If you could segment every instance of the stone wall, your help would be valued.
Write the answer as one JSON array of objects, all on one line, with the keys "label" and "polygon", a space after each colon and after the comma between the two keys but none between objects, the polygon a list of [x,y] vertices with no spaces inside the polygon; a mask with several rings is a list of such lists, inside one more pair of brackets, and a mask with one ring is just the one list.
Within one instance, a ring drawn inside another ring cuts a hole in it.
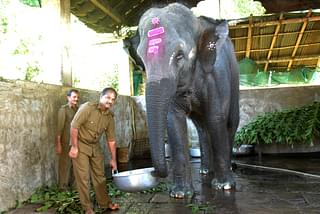
[{"label": "stone wall", "polygon": [[297,107],[313,103],[315,101],[320,101],[320,86],[310,86],[300,85],[302,86],[290,87],[284,87],[266,88],[252,89],[240,90],[240,121],[239,128],[246,124],[257,116],[262,114],[265,112],[270,112]]},{"label": "stone wall", "polygon": [[[21,81],[12,81],[0,80],[0,201],[0,212],[16,206],[16,200],[21,202],[29,198],[33,191],[38,187],[45,185],[50,185],[56,183],[56,161],[57,157],[54,151],[54,140],[56,128],[57,111],[60,106],[66,103],[66,93],[69,88],[55,85],[43,84]],[[311,103],[315,100],[319,100],[320,94],[320,86],[305,86],[299,87],[264,89],[242,90],[240,96],[240,126],[245,124],[258,115],[264,112],[271,111],[300,106]],[[143,97],[137,97],[119,96],[114,109],[116,120],[116,139],[119,147],[131,148],[131,152],[137,153],[147,149],[147,127],[145,111],[145,102]],[[81,103],[91,100],[98,100],[99,96],[99,92],[80,89],[81,95]],[[108,152],[106,152],[106,161],[108,161]],[[104,146],[104,138],[100,143]]]}]

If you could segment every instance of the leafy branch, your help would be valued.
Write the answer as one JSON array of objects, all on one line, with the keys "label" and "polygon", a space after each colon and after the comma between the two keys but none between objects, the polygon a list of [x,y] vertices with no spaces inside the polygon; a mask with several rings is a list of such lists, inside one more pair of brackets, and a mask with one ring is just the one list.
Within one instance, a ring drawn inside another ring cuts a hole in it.
[{"label": "leafy branch", "polygon": [[[35,210],[38,212],[44,212],[50,209],[55,209],[57,213],[82,213],[79,195],[76,191],[62,191],[56,186],[50,187],[46,186],[37,189],[28,200],[27,203],[36,204],[41,204],[41,206]],[[123,192],[118,189],[117,188],[112,181],[108,181],[106,187],[108,191],[109,196],[113,198],[116,197],[126,197],[130,195],[130,193]],[[149,190],[143,191],[139,193],[146,194],[150,194],[158,192],[162,192],[167,190],[167,184],[164,182],[160,182],[157,186]],[[90,190],[90,196],[95,202],[95,192],[92,190]],[[96,211],[99,213],[99,210]]]},{"label": "leafy branch", "polygon": [[319,138],[320,134],[320,102],[315,102],[308,106],[304,106],[300,108],[296,108],[291,110],[286,110],[279,112],[270,112],[258,117],[253,121],[244,126],[236,133],[235,140],[235,145],[248,144],[253,144],[260,143],[267,144],[274,143],[283,144],[287,144],[291,145],[297,143],[305,143],[313,146],[314,139]]}]

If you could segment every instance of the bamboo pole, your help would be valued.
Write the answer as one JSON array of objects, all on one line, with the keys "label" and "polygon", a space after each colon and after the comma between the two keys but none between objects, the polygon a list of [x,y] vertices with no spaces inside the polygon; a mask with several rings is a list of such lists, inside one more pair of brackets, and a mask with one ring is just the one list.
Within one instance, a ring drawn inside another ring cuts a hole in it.
[{"label": "bamboo pole", "polygon": [[[319,46],[320,44],[318,41],[317,43],[305,44],[301,44],[300,43],[299,48],[306,47],[315,46]],[[277,50],[292,49],[296,46],[292,45],[290,46],[281,47],[273,48],[273,51]],[[264,48],[266,49],[253,49],[252,48],[251,53],[256,52],[265,52],[269,51],[269,48]],[[243,50],[241,51],[235,51],[236,55],[237,54],[245,53],[247,51]]]},{"label": "bamboo pole", "polygon": [[319,55],[308,55],[310,56],[297,57],[293,58],[289,57],[283,57],[275,59],[265,60],[260,60],[254,61],[259,64],[270,62],[268,63],[272,63],[287,62],[291,60],[294,61],[302,61],[313,60],[317,60],[319,59]]},{"label": "bamboo pole", "polygon": [[[292,59],[294,58],[299,47],[299,45],[303,36],[305,30],[308,23],[308,19],[304,20],[304,21],[302,26],[298,37],[293,51],[291,56],[292,58]],[[290,70],[293,62],[293,60],[291,60],[290,60],[288,64],[288,69],[286,70]],[[311,13],[311,10],[310,10],[307,15],[307,18],[310,17]]]},{"label": "bamboo pole", "polygon": [[[278,37],[279,32],[281,27],[281,22],[283,18],[283,14],[281,14],[279,20],[279,22],[277,26],[274,34],[272,40],[270,47],[268,51],[267,60],[269,61],[271,57],[274,46],[276,41]],[[267,71],[269,63],[270,62],[267,62],[264,67],[264,71]]]},{"label": "bamboo pole", "polygon": [[[270,37],[274,36],[273,32],[272,34],[257,35],[253,35],[252,38],[259,38],[266,37]],[[278,36],[284,36],[296,34],[300,33],[298,32],[281,32],[283,33],[278,33]],[[233,41],[238,40],[242,40],[247,39],[247,36],[243,36],[239,37],[232,37],[231,40]],[[307,30],[303,33],[308,34],[315,33],[319,33],[320,31],[320,30]],[[235,30],[237,29],[232,29]]]},{"label": "bamboo pole", "polygon": [[249,19],[248,35],[247,39],[246,52],[246,58],[250,58],[250,52],[252,44],[252,14]]},{"label": "bamboo pole", "polygon": [[[284,20],[283,19],[282,24],[303,23],[302,22],[306,21],[311,22],[316,21],[320,21],[320,16],[311,16],[313,17],[297,18],[290,19]],[[276,25],[278,24],[279,20],[274,20],[276,21],[271,21],[261,22],[253,23],[251,27],[262,27]],[[230,25],[229,28],[230,30],[234,29],[247,28],[249,27],[250,23],[246,24]]]}]

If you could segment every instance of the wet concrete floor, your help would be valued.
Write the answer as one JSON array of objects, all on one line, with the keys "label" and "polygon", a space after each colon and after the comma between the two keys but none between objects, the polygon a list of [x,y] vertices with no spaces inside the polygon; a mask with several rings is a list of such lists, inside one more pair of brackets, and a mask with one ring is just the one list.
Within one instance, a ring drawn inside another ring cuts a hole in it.
[{"label": "wet concrete floor", "polygon": [[[195,194],[193,198],[184,200],[178,199],[173,199],[168,196],[168,192],[152,193],[147,194],[137,193],[131,193],[121,198],[117,198],[113,199],[121,205],[120,211],[109,213],[142,214],[148,213],[153,214],[174,214],[203,213],[230,214],[271,214],[275,213],[284,214],[307,213],[305,214],[320,213],[320,154],[309,155],[300,156],[262,156],[259,160],[258,156],[234,157],[234,162],[236,166],[234,170],[234,174],[237,185],[235,191],[217,191],[211,188],[209,179],[205,176],[202,176],[198,173],[200,165],[200,159],[192,159],[191,162],[193,179],[195,190]],[[142,160],[128,165],[120,165],[118,169],[132,169],[150,166],[150,160]],[[35,205],[26,205],[25,207],[10,211],[11,214],[34,213]],[[53,209],[51,211],[45,213],[54,213]],[[169,182],[169,178],[163,181]]]}]

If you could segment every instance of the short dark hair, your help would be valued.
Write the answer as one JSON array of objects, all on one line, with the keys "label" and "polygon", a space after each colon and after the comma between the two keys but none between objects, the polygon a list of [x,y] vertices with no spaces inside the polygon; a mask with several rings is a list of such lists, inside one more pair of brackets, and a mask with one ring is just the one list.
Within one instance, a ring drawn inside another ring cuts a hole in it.
[{"label": "short dark hair", "polygon": [[70,95],[71,97],[72,92],[79,94],[79,90],[75,89],[70,89],[67,93],[68,98]]},{"label": "short dark hair", "polygon": [[116,90],[114,88],[110,87],[105,87],[107,88],[104,88],[101,92],[100,96],[103,96],[110,91],[111,91],[115,94],[115,98],[117,98],[118,95]]}]

